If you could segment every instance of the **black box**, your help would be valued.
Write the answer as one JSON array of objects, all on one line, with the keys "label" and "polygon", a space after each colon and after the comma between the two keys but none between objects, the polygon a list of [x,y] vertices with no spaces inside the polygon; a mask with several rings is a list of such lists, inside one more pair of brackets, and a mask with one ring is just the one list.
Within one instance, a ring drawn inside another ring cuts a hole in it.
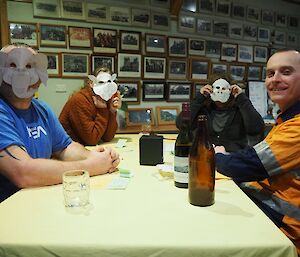
[{"label": "black box", "polygon": [[143,135],[139,140],[139,151],[140,165],[154,165],[158,164],[163,163],[163,136],[151,135]]}]

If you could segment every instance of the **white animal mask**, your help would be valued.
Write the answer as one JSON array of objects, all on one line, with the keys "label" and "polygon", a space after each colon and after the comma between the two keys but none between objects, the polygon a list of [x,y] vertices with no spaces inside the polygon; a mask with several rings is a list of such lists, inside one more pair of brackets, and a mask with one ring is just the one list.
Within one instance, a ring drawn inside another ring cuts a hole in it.
[{"label": "white animal mask", "polygon": [[15,47],[7,53],[3,52],[0,52],[0,86],[3,80],[8,84],[12,86],[12,89],[15,95],[20,98],[28,98],[33,96],[38,89],[36,88],[29,88],[29,86],[33,85],[40,80],[45,86],[48,79],[47,69],[48,63],[46,55],[39,53],[35,54],[33,50],[22,47]]},{"label": "white animal mask", "polygon": [[222,79],[217,79],[212,85],[213,89],[213,93],[210,96],[212,100],[216,102],[217,101],[224,103],[227,102],[230,96],[231,91],[230,89],[230,85],[226,80]]},{"label": "white animal mask", "polygon": [[108,101],[117,91],[118,87],[116,83],[113,81],[115,80],[117,75],[116,74],[110,75],[109,73],[105,72],[100,72],[96,77],[92,75],[89,75],[88,77],[92,82],[93,80],[93,90],[95,94],[100,96],[103,100]]}]

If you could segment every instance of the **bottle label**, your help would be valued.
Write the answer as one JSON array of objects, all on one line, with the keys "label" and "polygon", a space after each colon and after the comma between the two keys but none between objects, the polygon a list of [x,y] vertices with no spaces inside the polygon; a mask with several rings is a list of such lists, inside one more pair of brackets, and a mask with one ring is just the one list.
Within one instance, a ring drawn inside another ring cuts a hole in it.
[{"label": "bottle label", "polygon": [[174,159],[174,179],[176,182],[183,183],[188,183],[188,177],[189,165],[189,161],[188,157],[181,157],[175,156]]}]

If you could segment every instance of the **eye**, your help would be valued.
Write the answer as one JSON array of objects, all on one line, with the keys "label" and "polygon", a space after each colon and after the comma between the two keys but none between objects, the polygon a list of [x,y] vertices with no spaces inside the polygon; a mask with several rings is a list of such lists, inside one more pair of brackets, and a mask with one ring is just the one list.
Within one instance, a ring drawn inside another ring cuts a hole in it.
[{"label": "eye", "polygon": [[26,67],[28,69],[30,69],[31,68],[31,64],[27,64]]},{"label": "eye", "polygon": [[14,63],[10,63],[10,67],[15,68],[16,68],[16,64]]}]

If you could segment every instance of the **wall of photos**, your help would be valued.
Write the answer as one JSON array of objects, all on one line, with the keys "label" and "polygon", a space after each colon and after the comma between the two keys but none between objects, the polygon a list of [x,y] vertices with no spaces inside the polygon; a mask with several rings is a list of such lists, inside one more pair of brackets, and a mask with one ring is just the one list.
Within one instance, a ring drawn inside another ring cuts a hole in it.
[{"label": "wall of photos", "polygon": [[48,55],[50,81],[47,87],[40,87],[39,98],[49,103],[58,116],[68,96],[83,85],[83,79],[100,65],[106,65],[118,74],[118,82],[125,93],[124,100],[129,104],[129,109],[153,108],[153,124],[169,124],[162,116],[160,110],[167,110],[171,113],[178,112],[181,102],[190,100],[211,75],[228,71],[237,83],[246,88],[248,81],[260,81],[264,79],[265,64],[269,54],[277,48],[288,47],[300,48],[300,5],[289,4],[279,0],[252,1],[250,6],[247,1],[213,0],[186,0],[178,17],[170,17],[169,12],[169,0],[109,1],[88,2],[72,0],[33,0],[33,3],[8,1],[8,17],[10,24],[10,36],[12,42],[25,42]]}]

